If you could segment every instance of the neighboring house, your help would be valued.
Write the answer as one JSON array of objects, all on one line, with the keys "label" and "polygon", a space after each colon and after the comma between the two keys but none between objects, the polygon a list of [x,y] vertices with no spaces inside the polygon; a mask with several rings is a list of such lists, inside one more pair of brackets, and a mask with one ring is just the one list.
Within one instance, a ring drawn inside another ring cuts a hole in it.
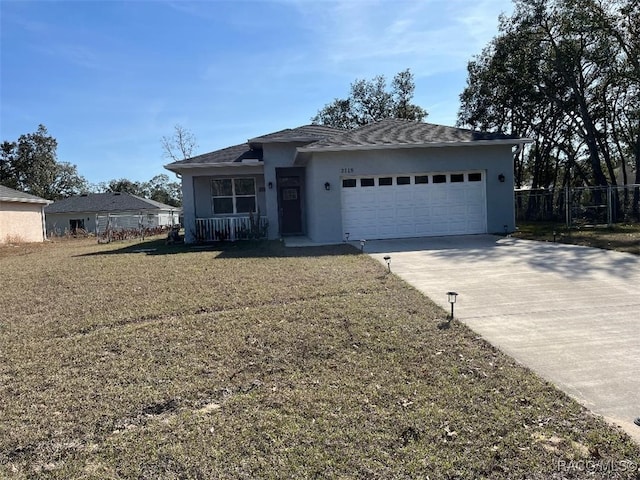
[{"label": "neighboring house", "polygon": [[124,228],[137,228],[141,223],[146,227],[169,226],[177,224],[181,208],[168,205],[126,193],[114,192],[107,193],[96,193],[79,195],[60,200],[53,203],[45,208],[47,233],[61,235],[81,229],[87,232],[98,233],[104,230],[108,217],[114,226]]},{"label": "neighboring house", "polygon": [[22,192],[0,185],[0,244],[7,243],[36,242],[41,242],[46,239],[44,207],[51,202],[36,196]]},{"label": "neighboring house", "polygon": [[250,213],[260,212],[262,222],[268,226],[268,239],[301,234],[318,243],[335,243],[350,240],[513,232],[514,228],[513,158],[517,150],[530,140],[500,134],[478,132],[445,126],[394,119],[388,119],[349,131],[337,130],[326,126],[310,125],[253,138],[245,143],[169,164],[164,167],[182,176],[185,236],[187,242],[234,238],[234,232],[246,231]]}]

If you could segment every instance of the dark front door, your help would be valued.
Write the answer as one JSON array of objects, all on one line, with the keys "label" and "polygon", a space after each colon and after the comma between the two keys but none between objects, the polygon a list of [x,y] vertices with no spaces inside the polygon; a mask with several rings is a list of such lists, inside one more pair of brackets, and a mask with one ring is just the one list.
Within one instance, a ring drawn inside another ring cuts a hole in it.
[{"label": "dark front door", "polygon": [[280,223],[281,235],[302,234],[302,220],[301,209],[300,186],[281,186],[279,191],[280,197],[280,212],[281,214]]}]

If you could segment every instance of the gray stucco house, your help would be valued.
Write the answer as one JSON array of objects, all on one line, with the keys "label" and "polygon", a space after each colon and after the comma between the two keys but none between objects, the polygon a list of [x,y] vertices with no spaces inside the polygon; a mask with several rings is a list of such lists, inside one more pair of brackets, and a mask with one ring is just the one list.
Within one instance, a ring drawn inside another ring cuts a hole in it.
[{"label": "gray stucco house", "polygon": [[187,242],[233,239],[259,219],[270,239],[298,235],[305,236],[316,243],[339,243],[348,238],[352,240],[512,232],[515,228],[513,186],[513,154],[528,140],[500,134],[479,132],[432,124],[393,119],[388,119],[346,132],[318,124],[284,130],[250,139],[245,143],[169,164],[164,167],[180,175],[182,180],[185,233]]}]

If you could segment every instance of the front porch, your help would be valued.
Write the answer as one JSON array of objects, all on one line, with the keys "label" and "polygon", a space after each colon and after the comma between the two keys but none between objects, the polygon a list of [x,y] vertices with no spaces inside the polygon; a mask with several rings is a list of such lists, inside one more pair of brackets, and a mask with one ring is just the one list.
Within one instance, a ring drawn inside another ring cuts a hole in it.
[{"label": "front porch", "polygon": [[256,214],[250,214],[245,216],[220,217],[202,218],[196,218],[196,229],[195,236],[197,242],[226,241],[246,240],[267,238],[268,226],[268,221],[266,216],[259,216]]}]

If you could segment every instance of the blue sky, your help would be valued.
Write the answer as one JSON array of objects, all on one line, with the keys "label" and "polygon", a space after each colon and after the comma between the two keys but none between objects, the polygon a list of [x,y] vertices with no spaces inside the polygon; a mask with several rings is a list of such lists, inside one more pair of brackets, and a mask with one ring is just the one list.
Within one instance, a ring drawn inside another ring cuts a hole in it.
[{"label": "blue sky", "polygon": [[416,82],[414,102],[429,111],[428,122],[454,125],[459,105],[458,98],[466,83],[466,64],[497,34],[498,14],[512,12],[511,0],[331,1],[282,0],[276,1],[23,1],[1,0],[0,11],[0,140],[16,140],[21,134],[34,132],[41,122],[58,141],[58,160],[77,164],[79,173],[93,183],[119,178],[142,181],[166,172],[160,141],[178,123],[196,135],[199,154],[243,142],[252,137],[309,123],[317,111],[336,97],[347,97],[352,80],[384,74],[389,82],[396,73],[410,67]]}]

